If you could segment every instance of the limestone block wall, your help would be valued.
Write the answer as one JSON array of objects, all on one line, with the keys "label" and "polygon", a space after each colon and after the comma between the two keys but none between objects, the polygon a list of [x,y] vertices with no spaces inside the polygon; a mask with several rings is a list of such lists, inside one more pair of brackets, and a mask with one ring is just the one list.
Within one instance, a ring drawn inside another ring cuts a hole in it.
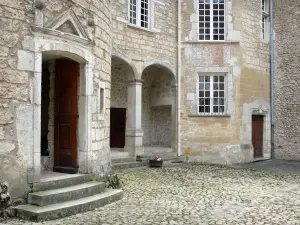
[{"label": "limestone block wall", "polygon": [[111,80],[111,108],[127,108],[127,94],[128,78],[128,73],[130,72],[125,69],[127,68],[123,66],[117,67],[113,66],[112,68],[111,75],[112,73]]},{"label": "limestone block wall", "polygon": [[[187,2],[182,2],[182,63],[181,80],[182,86],[181,91],[181,149],[183,154],[190,156],[190,160],[226,164],[242,162],[248,162],[253,160],[253,152],[251,140],[251,116],[252,112],[250,109],[244,110],[245,106],[256,100],[269,103],[269,85],[268,44],[260,39],[261,3],[259,0],[249,3],[227,0],[226,3],[226,36],[225,41],[215,42],[204,42],[198,41],[197,32],[197,1]],[[225,75],[227,100],[225,116],[202,116],[198,114],[198,99],[197,86],[199,75]],[[266,137],[264,141],[266,146],[265,151],[269,153],[269,139]],[[268,116],[269,105],[262,104],[266,109],[266,121],[268,121]],[[268,124],[265,132],[269,133]],[[258,108],[260,104],[256,103],[255,107]],[[250,145],[250,149],[245,147]]]},{"label": "limestone block wall", "polygon": [[30,104],[29,79],[33,76],[33,72],[19,69],[17,64],[18,58],[17,53],[18,49],[25,48],[22,44],[24,36],[31,35],[30,26],[33,22],[34,18],[32,7],[34,1],[15,1],[5,0],[0,2],[0,163],[0,179],[8,182],[10,191],[13,198],[25,195],[29,188],[26,183],[27,175],[27,168],[33,166],[33,160],[32,143],[29,145],[24,145],[28,140],[33,140],[32,133],[27,132],[27,129],[33,129],[33,118],[28,117],[32,112]]},{"label": "limestone block wall", "polygon": [[[169,0],[165,0],[151,1],[153,9],[151,13],[153,20],[151,23],[151,28],[147,30],[132,26],[128,23],[129,19],[128,6],[129,0],[116,0],[112,6],[112,10],[113,52],[124,56],[134,63],[135,66],[139,69],[143,67],[143,63],[148,61],[155,60],[161,61],[169,64],[176,72],[177,46],[177,1]],[[139,71],[138,79],[140,79],[142,75],[142,71]]]},{"label": "limestone block wall", "polygon": [[300,36],[299,25],[300,19],[298,15],[300,8],[299,1],[291,0],[287,6],[285,1],[281,0],[275,0],[274,3],[274,23],[276,37],[275,50],[275,121],[274,136],[275,158],[281,159],[296,160],[300,160],[300,143],[299,138],[300,134],[299,101],[300,92],[299,87],[299,78],[300,64],[299,66],[300,54],[299,38]]}]

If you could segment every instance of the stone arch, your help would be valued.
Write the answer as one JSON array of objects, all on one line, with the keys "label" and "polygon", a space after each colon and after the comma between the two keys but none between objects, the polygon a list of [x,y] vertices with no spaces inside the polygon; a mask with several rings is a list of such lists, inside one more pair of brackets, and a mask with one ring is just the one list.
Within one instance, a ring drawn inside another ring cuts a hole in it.
[{"label": "stone arch", "polygon": [[165,70],[166,70],[172,75],[173,79],[173,81],[174,85],[177,79],[177,74],[170,64],[159,60],[153,60],[149,61],[145,63],[144,64],[141,70],[141,76],[145,70],[146,69],[151,66],[156,66]]},{"label": "stone arch", "polygon": [[112,55],[112,59],[114,58],[122,61],[125,62],[125,63],[128,67],[132,69],[133,74],[132,79],[138,79],[139,77],[137,69],[135,65],[126,57],[119,53],[113,53]]}]

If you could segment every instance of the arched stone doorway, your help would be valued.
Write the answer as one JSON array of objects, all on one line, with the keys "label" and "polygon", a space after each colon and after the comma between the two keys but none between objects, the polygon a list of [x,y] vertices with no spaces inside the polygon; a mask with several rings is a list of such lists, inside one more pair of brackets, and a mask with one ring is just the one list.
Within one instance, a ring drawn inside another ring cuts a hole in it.
[{"label": "arched stone doorway", "polygon": [[135,157],[142,150],[142,137],[143,135],[141,125],[141,90],[142,84],[140,80],[136,80],[137,75],[136,68],[125,58],[119,55],[112,55],[111,86],[111,97],[110,120],[110,140],[111,154],[112,158],[125,157],[130,156]]},{"label": "arched stone doorway", "polygon": [[149,65],[143,70],[142,77],[143,82],[142,109],[142,125],[144,134],[143,139],[144,149],[145,155],[157,154],[176,153],[176,97],[175,76],[169,68],[160,64],[154,63]]}]

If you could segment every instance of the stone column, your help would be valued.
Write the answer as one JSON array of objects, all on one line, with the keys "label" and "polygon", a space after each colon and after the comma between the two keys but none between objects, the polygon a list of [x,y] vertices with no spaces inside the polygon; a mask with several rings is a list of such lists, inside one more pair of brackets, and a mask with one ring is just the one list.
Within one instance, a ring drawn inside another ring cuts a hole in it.
[{"label": "stone column", "polygon": [[140,80],[134,80],[129,82],[128,86],[127,107],[126,130],[126,134],[125,151],[130,153],[130,155],[134,157],[136,156],[144,153],[143,142],[142,118],[142,81]]}]

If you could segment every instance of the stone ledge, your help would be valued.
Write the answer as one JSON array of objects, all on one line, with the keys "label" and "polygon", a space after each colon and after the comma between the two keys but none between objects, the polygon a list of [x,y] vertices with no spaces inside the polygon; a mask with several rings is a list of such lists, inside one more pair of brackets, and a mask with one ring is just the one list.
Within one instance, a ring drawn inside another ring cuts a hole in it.
[{"label": "stone ledge", "polygon": [[239,41],[183,41],[180,43],[185,44],[238,44],[241,42]]},{"label": "stone ledge", "polygon": [[191,114],[187,116],[190,117],[222,117],[220,118],[225,117],[231,117],[231,115],[230,114],[218,115],[211,115],[197,114]]}]

